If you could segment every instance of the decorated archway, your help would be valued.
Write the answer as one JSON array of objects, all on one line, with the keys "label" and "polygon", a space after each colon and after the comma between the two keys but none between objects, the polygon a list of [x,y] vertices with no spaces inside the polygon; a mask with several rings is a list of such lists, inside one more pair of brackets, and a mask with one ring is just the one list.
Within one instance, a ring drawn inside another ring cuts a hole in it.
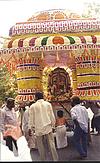
[{"label": "decorated archway", "polygon": [[71,70],[67,67],[45,67],[45,68],[43,72],[43,89],[45,96],[46,94],[46,99],[50,101],[65,101],[69,100],[72,95],[72,89],[73,85],[72,80],[72,74]]},{"label": "decorated archway", "polygon": [[10,72],[12,73],[16,72],[17,77],[18,89],[18,95],[15,99],[19,101],[22,100],[24,101],[33,100],[34,96],[33,96],[36,91],[43,91],[43,72],[46,67],[65,67],[71,69],[72,87],[72,94],[79,95],[82,100],[96,101],[100,101],[100,28],[99,30],[100,25],[100,21],[95,19],[89,19],[83,18],[76,14],[66,12],[66,10],[50,10],[37,13],[30,18],[27,22],[16,23],[13,27],[10,28],[9,33],[10,37],[5,40],[3,47],[0,51],[0,60],[1,66],[6,64]]}]

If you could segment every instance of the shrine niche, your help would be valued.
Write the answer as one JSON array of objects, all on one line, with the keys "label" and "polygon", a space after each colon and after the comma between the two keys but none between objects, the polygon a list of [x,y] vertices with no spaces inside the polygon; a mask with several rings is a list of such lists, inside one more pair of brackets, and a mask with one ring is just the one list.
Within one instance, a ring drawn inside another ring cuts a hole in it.
[{"label": "shrine niche", "polygon": [[48,92],[50,96],[51,94],[51,100],[56,100],[60,101],[69,99],[72,94],[71,91],[71,83],[69,75],[64,68],[60,68],[58,67],[56,68],[52,71],[51,72],[49,75],[48,80]]}]

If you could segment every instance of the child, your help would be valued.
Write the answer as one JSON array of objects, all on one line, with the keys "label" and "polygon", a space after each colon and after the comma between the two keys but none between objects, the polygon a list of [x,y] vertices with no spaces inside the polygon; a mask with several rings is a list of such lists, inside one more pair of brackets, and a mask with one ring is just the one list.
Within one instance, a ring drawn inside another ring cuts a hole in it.
[{"label": "child", "polygon": [[67,146],[68,145],[67,141],[66,130],[66,125],[67,121],[65,117],[63,116],[63,112],[64,111],[60,110],[57,112],[56,127],[56,138],[57,148],[63,148]]}]

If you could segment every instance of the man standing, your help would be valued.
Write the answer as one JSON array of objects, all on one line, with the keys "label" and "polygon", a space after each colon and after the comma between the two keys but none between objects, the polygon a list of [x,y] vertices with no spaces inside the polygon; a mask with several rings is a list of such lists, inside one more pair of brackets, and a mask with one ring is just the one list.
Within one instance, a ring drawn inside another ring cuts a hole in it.
[{"label": "man standing", "polygon": [[84,105],[83,107],[80,103],[80,98],[76,96],[74,96],[71,98],[71,102],[72,108],[70,112],[71,112],[72,121],[73,120],[75,125],[74,132],[74,138],[73,136],[74,140],[75,146],[81,157],[82,158],[87,157],[87,143],[88,127],[88,113]]},{"label": "man standing", "polygon": [[[13,98],[9,98],[8,97],[6,106],[2,109],[1,110],[2,114],[1,115],[2,117],[1,118],[2,132],[6,130],[5,125],[8,124],[12,125],[17,126],[18,122],[15,110],[14,111],[15,104],[15,100]],[[13,150],[13,142],[15,144],[16,150],[17,148],[16,140],[15,140],[10,136],[6,136],[5,138],[6,144],[12,152]]]},{"label": "man standing", "polygon": [[29,115],[29,111],[30,107],[34,102],[35,101],[31,101],[27,107],[24,113],[22,123],[22,130],[25,137],[28,143],[29,148],[32,149],[37,148],[36,145],[36,139],[34,133],[31,132],[31,134],[29,134],[28,129]]},{"label": "man standing", "polygon": [[55,125],[55,118],[51,104],[43,99],[43,93],[39,92],[38,91],[35,95],[35,98],[36,102],[30,106],[29,115],[29,129],[33,128],[34,127],[37,143],[37,147],[40,155],[41,160],[45,160],[45,156],[46,154],[44,145],[43,141],[44,143],[44,139],[45,137],[48,141],[48,143],[53,160],[56,161],[58,160],[58,157],[57,152],[55,146],[54,137],[52,131],[52,129]]},{"label": "man standing", "polygon": [[26,105],[24,101],[20,101],[19,104],[17,113],[18,115],[18,121],[20,124],[21,130],[22,128],[22,123],[25,110],[26,110],[25,105]]}]

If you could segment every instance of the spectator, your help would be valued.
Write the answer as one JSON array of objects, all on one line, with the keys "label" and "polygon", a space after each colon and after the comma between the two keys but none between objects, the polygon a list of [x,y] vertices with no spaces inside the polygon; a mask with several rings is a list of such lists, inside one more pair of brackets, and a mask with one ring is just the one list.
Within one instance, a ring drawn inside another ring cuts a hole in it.
[{"label": "spectator", "polygon": [[30,108],[29,115],[29,129],[30,131],[32,127],[34,127],[35,133],[36,134],[37,146],[40,156],[41,160],[45,160],[46,159],[45,156],[46,155],[44,143],[44,142],[45,137],[48,141],[48,143],[53,160],[56,161],[58,160],[58,157],[57,152],[55,146],[54,138],[53,134],[52,129],[55,125],[55,118],[51,104],[47,101],[44,100],[43,93],[39,92],[38,91],[35,95],[36,103],[32,104]]},{"label": "spectator", "polygon": [[78,96],[74,96],[71,98],[71,102],[72,108],[70,112],[71,112],[71,116],[73,120],[75,125],[74,132],[74,137],[73,135],[75,146],[80,155],[81,159],[84,159],[82,158],[87,157],[87,146],[88,130],[88,113],[85,106],[82,106],[80,103],[80,98]]},{"label": "spectator", "polygon": [[91,122],[91,129],[92,129],[91,133],[96,133],[94,132],[96,129],[97,132],[98,133],[94,135],[100,135],[100,103],[98,102],[93,101],[95,102],[88,101],[90,102],[86,102],[86,106],[85,104],[86,107],[91,109],[93,116]]},{"label": "spectator", "polygon": [[99,111],[95,114],[94,115],[94,125],[96,129],[97,133],[96,135],[99,136],[100,134],[100,109],[97,110]]},{"label": "spectator", "polygon": [[[1,121],[2,119],[1,125],[2,123],[2,131],[6,130],[5,129],[5,125],[8,124],[16,126],[18,123],[18,122],[15,110],[14,111],[15,104],[15,100],[13,98],[9,98],[8,97],[6,106],[2,109],[1,108],[2,113],[1,117],[2,115]],[[8,136],[4,138],[6,142],[6,144],[12,152],[13,150],[13,142],[17,150],[17,145],[15,140],[10,136]]]},{"label": "spectator", "polygon": [[18,156],[14,156],[14,153],[10,150],[9,149],[6,145],[3,144],[2,136],[2,132],[0,130],[0,149],[1,147],[0,159],[3,163],[4,160],[5,162],[8,161],[12,162],[17,161],[15,162],[20,161],[32,161],[29,148],[28,147],[27,142],[25,138],[22,134],[20,127],[16,126],[17,127],[10,125],[6,125],[7,130],[3,133],[5,137],[11,136],[13,139],[17,141],[18,151]]},{"label": "spectator", "polygon": [[29,111],[30,107],[34,102],[33,100],[32,102],[30,102],[27,108],[24,113],[22,123],[22,129],[25,137],[28,143],[29,148],[32,149],[36,148],[36,139],[34,134],[32,131],[29,135],[28,128],[29,115]]},{"label": "spectator", "polygon": [[57,126],[66,125],[67,127],[68,123],[66,117],[65,118],[63,110],[58,110],[57,113],[56,124],[55,125]]},{"label": "spectator", "polygon": [[17,113],[18,115],[18,120],[20,124],[21,130],[22,128],[22,126],[23,116],[26,109],[25,107],[26,105],[24,101],[20,101],[19,104]]},{"label": "spectator", "polygon": [[95,130],[96,128],[97,134],[94,135],[100,135],[100,103],[99,102],[95,102],[94,104],[93,102],[92,110],[94,106],[94,108],[96,108],[94,112],[93,111],[94,114],[92,119],[91,124],[92,131],[90,132],[94,132],[94,128]]},{"label": "spectator", "polygon": [[91,133],[94,133],[95,125],[94,121],[95,122],[94,118],[95,120],[95,116],[93,115],[91,122],[91,130],[92,128]]},{"label": "spectator", "polygon": [[68,143],[67,142],[66,129],[67,119],[64,117],[63,112],[64,111],[61,110],[57,111],[56,128],[56,138],[57,148],[62,148],[66,147]]},{"label": "spectator", "polygon": [[88,140],[87,138],[88,142],[88,146],[91,142],[92,144],[92,140],[90,132],[90,124],[89,111],[88,113],[89,109],[88,111],[89,107],[89,103],[87,106],[87,102],[84,100],[85,101],[81,102],[81,104],[83,107],[84,105],[87,110],[88,114]]}]

